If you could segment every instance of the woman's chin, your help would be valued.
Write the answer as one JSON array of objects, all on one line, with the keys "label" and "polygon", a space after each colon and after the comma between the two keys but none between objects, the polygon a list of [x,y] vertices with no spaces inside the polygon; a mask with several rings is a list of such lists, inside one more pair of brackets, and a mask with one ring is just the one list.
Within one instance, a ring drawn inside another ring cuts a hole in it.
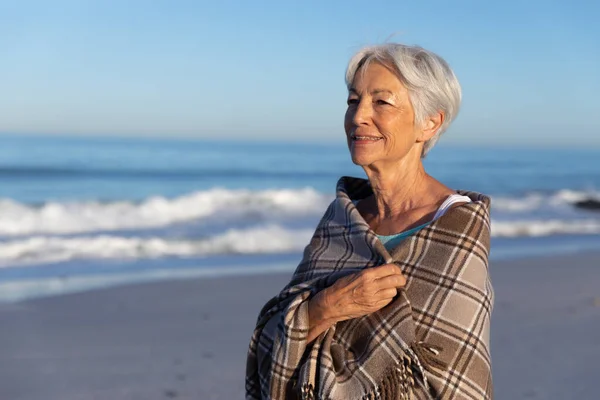
[{"label": "woman's chin", "polygon": [[350,148],[350,152],[351,158],[353,163],[360,166],[365,166],[371,164],[376,158],[372,151],[368,151],[367,149],[355,148],[353,146]]},{"label": "woman's chin", "polygon": [[366,166],[371,164],[372,162],[372,157],[369,156],[364,154],[359,154],[351,153],[351,157],[352,161],[355,165],[362,166]]}]

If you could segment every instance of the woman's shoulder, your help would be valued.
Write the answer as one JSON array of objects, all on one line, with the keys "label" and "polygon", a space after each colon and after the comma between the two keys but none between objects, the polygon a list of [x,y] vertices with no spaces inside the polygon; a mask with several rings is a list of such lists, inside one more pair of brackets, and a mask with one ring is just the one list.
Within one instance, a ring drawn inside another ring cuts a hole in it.
[{"label": "woman's shoulder", "polygon": [[471,190],[458,189],[454,191],[459,195],[464,196],[470,198],[472,202],[477,202],[485,204],[488,206],[491,204],[491,200],[490,196],[483,193]]},{"label": "woman's shoulder", "polygon": [[490,209],[491,201],[490,197],[477,191],[460,189],[452,189],[443,185],[443,191],[445,200],[440,207],[440,211],[437,216],[439,217],[436,221],[436,226],[445,232],[453,232],[457,233],[457,237],[469,237],[476,240],[489,236],[490,226]]},{"label": "woman's shoulder", "polygon": [[465,205],[470,205],[472,209],[484,208],[489,214],[489,210],[491,203],[491,198],[487,195],[473,190],[457,189],[451,188],[434,179],[434,180],[442,194],[443,201],[452,204],[448,209],[459,208]]},{"label": "woman's shoulder", "polygon": [[490,198],[486,195],[476,191],[470,190],[458,189],[452,188],[432,177],[431,178],[430,185],[438,191],[443,199],[448,199],[450,196],[455,197],[456,201],[462,198],[462,203],[475,202],[482,202],[488,205],[490,204]]}]

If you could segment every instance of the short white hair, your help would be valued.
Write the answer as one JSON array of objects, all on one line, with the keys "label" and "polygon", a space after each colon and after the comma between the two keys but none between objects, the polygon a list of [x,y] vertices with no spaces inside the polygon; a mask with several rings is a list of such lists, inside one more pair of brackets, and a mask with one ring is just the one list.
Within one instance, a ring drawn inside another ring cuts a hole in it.
[{"label": "short white hair", "polygon": [[457,115],[460,107],[461,99],[461,88],[457,78],[447,62],[436,54],[417,46],[411,46],[395,43],[387,43],[379,45],[366,47],[357,52],[349,62],[346,73],[346,84],[349,90],[352,86],[357,71],[374,61],[392,68],[409,92],[409,97],[414,110],[415,124],[423,123],[427,118],[441,111],[445,114],[444,121],[434,136],[424,144],[422,158],[426,155]]}]

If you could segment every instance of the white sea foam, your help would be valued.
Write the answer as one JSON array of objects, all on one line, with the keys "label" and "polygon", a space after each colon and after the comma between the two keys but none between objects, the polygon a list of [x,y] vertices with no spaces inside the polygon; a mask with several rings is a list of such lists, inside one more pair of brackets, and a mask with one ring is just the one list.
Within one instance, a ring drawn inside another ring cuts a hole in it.
[{"label": "white sea foam", "polygon": [[498,211],[514,213],[521,213],[534,211],[543,208],[553,208],[570,207],[577,202],[593,198],[600,199],[600,193],[592,191],[588,192],[568,190],[561,190],[551,194],[533,193],[519,197],[515,197],[493,196],[492,201],[493,209]]},{"label": "white sea foam", "polygon": [[[240,254],[269,254],[291,252],[300,252],[309,241],[313,232],[313,229],[292,229],[274,225],[268,225],[243,229],[230,229],[222,234],[198,240],[180,239],[170,239],[158,237],[126,237],[104,234],[92,236],[65,237],[47,236],[37,236],[0,242],[0,266],[18,266],[67,261],[77,259],[133,259],[156,258],[173,256],[178,257],[197,257],[215,255]],[[507,222],[492,220],[492,237],[535,237],[562,234],[600,234],[600,220],[527,220]]]},{"label": "white sea foam", "polygon": [[216,216],[239,215],[289,215],[294,216],[322,214],[332,198],[310,188],[291,190],[266,190],[260,191],[216,189],[196,192],[172,199],[161,197],[151,197],[140,203],[124,202],[101,203],[97,202],[77,202],[65,203],[49,202],[40,207],[25,205],[8,199],[0,200],[0,235],[8,236],[42,234],[66,234],[151,228]]},{"label": "white sea foam", "polygon": [[[66,261],[76,259],[134,259],[168,257],[191,257],[224,254],[241,254],[291,252],[299,251],[308,243],[318,216],[322,215],[332,198],[311,188],[301,189],[252,191],[219,189],[198,192],[172,199],[153,197],[140,203],[124,202],[102,203],[98,202],[50,203],[37,207],[22,204],[9,200],[0,200],[0,241],[0,266],[25,265]],[[520,198],[494,197],[492,215],[492,237],[532,237],[562,234],[600,234],[600,215],[575,210],[573,202],[595,197],[596,193],[563,190],[550,195],[532,194]],[[204,233],[212,231],[214,221],[223,222],[214,230],[221,233],[196,239],[174,237],[177,229],[159,233],[143,230],[179,223],[206,221]],[[246,224],[234,225],[246,219]]]},{"label": "white sea foam", "polygon": [[199,240],[172,240],[161,238],[122,237],[107,235],[99,235],[91,237],[77,237],[67,238],[61,237],[35,236],[20,240],[13,240],[0,243],[0,266],[11,266],[66,261],[74,259],[124,259],[155,258],[169,256],[180,256],[184,257],[223,254],[240,254],[277,253],[299,251],[309,242],[313,230],[291,230],[276,226],[266,226],[240,230],[230,230],[221,235]]},{"label": "white sea foam", "polygon": [[[318,216],[322,214],[333,197],[319,192],[311,188],[298,189],[266,190],[259,191],[245,190],[214,189],[197,192],[171,199],[157,196],[149,198],[140,203],[122,201],[105,203],[93,201],[85,202],[50,202],[37,207],[19,203],[9,199],[0,200],[0,235],[9,236],[19,236],[45,234],[72,234],[154,228],[210,218],[220,218],[234,216],[242,219],[246,216],[258,217],[264,223],[273,222],[268,219],[274,216],[300,217],[305,215]],[[573,203],[587,198],[600,197],[598,193],[562,190],[550,195],[534,194],[514,198],[499,196],[493,197],[493,211],[507,214],[522,214],[542,209],[571,210]]]},{"label": "white sea foam", "polygon": [[587,219],[589,220],[535,220],[513,221],[492,221],[492,237],[532,237],[547,236],[561,234],[600,234],[600,220]]}]

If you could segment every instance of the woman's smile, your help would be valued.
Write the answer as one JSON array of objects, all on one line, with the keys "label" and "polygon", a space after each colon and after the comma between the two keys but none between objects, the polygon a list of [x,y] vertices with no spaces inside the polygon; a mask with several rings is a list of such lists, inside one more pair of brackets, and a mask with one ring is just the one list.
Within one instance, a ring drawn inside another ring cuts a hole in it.
[{"label": "woman's smile", "polygon": [[371,145],[375,144],[379,142],[383,139],[382,137],[363,135],[353,135],[351,136],[352,144],[355,145]]}]

